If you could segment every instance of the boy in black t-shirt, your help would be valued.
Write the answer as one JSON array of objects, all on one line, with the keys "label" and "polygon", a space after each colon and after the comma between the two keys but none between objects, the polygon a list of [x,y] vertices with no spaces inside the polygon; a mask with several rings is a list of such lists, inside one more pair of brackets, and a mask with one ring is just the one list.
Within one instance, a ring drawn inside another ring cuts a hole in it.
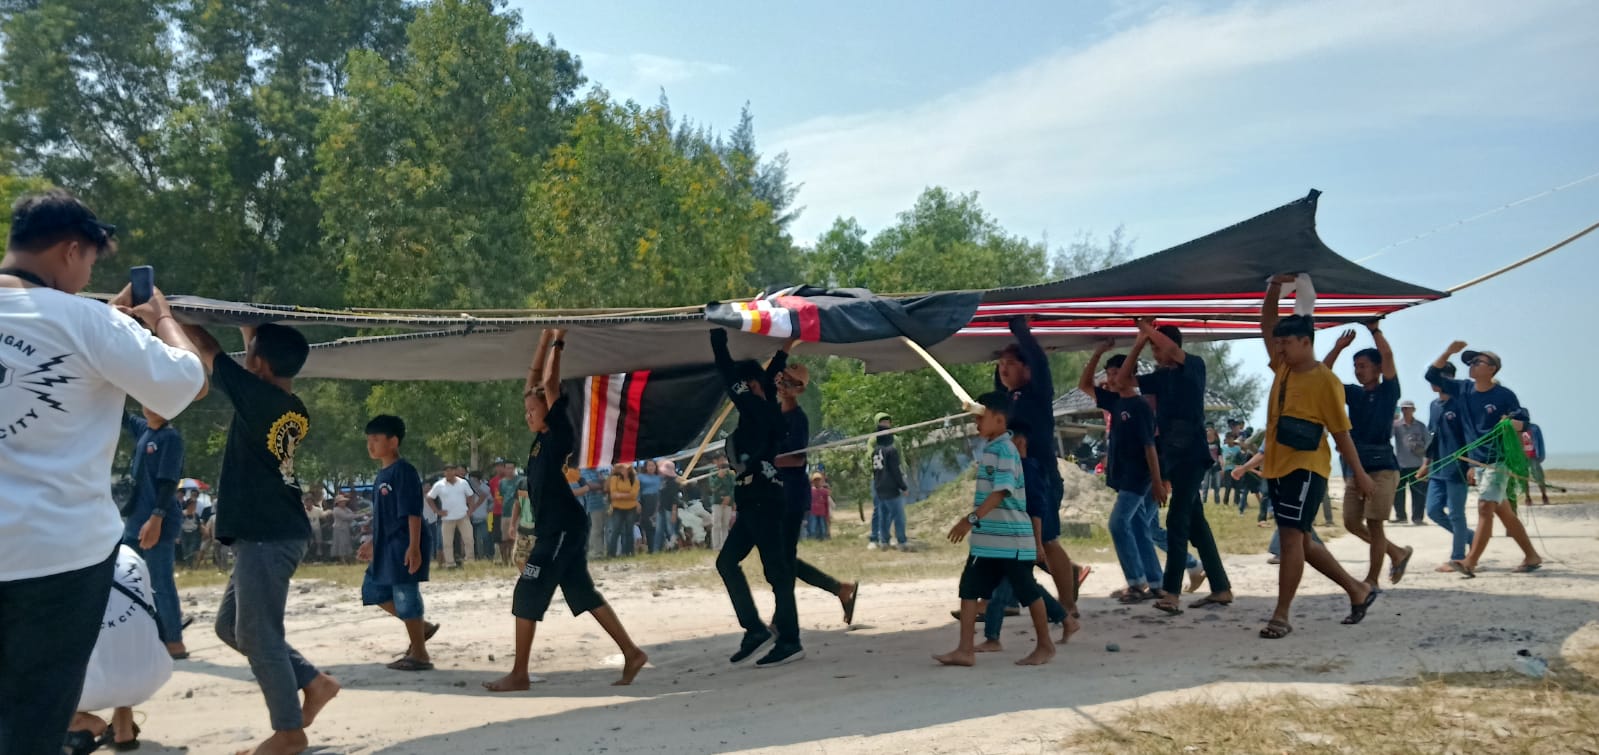
[{"label": "boy in black t-shirt", "polygon": [[786,369],[788,346],[777,352],[764,370],[754,361],[734,362],[728,350],[726,330],[718,328],[709,331],[715,360],[732,404],[739,410],[739,423],[724,446],[735,473],[733,497],[738,514],[715,563],[745,634],[738,651],[728,660],[736,665],[747,660],[774,638],[772,632],[761,618],[740,563],[754,550],[759,550],[765,576],[774,593],[776,641],[772,650],[756,662],[758,668],[771,668],[803,659],[794,589],[796,568],[785,544],[783,490],[774,461],[786,433],[774,378]]},{"label": "boy in black t-shirt", "polygon": [[213,385],[228,397],[234,409],[223,457],[213,526],[217,541],[232,548],[235,564],[216,616],[216,633],[224,643],[245,655],[265,697],[274,733],[256,752],[300,752],[309,744],[304,730],[341,688],[332,677],[319,671],[285,641],[284,618],[291,577],[305,554],[311,531],[294,468],[295,450],[310,428],[308,411],[292,390],[293,380],[308,359],[309,347],[302,333],[285,326],[269,324],[241,329],[247,349],[243,366],[225,354],[215,338],[198,326],[186,326],[186,332],[198,348]]},{"label": "boy in black t-shirt", "polygon": [[588,611],[616,643],[624,658],[623,676],[612,686],[629,685],[648,661],[647,655],[635,645],[615,614],[595,588],[587,563],[589,517],[567,482],[562,466],[575,447],[575,431],[567,412],[567,397],[560,392],[560,363],[565,330],[543,331],[525,387],[524,402],[528,427],[535,434],[526,467],[527,488],[534,514],[534,543],[513,593],[512,613],[516,617],[515,652],[512,671],[500,679],[482,685],[491,692],[528,690],[531,682],[528,669],[532,640],[558,587],[574,617]]},{"label": "boy in black t-shirt", "polygon": [[362,584],[362,605],[376,605],[402,621],[407,630],[409,645],[404,657],[387,665],[390,669],[408,671],[432,670],[433,666],[425,644],[438,629],[438,625],[426,623],[419,584],[428,580],[429,557],[431,553],[422,519],[423,496],[420,475],[414,467],[398,454],[406,432],[402,418],[381,414],[366,425],[367,449],[370,457],[383,465],[373,480],[372,538],[360,546],[358,559],[370,562]]}]

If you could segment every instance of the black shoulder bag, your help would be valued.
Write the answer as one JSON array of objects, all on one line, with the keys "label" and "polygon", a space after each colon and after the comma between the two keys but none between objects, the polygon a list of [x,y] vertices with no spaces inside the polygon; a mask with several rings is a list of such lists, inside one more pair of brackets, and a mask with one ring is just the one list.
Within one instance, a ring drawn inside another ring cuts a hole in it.
[{"label": "black shoulder bag", "polygon": [[1313,451],[1319,448],[1326,431],[1322,424],[1306,419],[1285,415],[1284,410],[1287,384],[1293,370],[1289,369],[1285,371],[1277,402],[1278,418],[1275,437],[1277,443],[1297,451]]}]

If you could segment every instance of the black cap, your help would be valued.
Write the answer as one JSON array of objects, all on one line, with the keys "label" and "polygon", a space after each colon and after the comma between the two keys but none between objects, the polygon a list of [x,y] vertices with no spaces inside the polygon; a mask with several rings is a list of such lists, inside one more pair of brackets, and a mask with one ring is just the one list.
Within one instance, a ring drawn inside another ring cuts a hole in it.
[{"label": "black cap", "polygon": [[984,407],[985,409],[1002,414],[1008,413],[1011,403],[1007,393],[1000,391],[992,391],[983,394],[976,399],[977,403]]}]

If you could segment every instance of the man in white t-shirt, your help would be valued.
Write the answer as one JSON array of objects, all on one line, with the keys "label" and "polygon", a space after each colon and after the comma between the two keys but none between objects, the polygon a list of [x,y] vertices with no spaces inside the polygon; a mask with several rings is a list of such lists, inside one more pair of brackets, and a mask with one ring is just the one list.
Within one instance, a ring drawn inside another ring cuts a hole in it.
[{"label": "man in white t-shirt", "polygon": [[129,396],[162,417],[175,418],[206,390],[206,376],[197,355],[158,291],[146,303],[134,308],[126,288],[110,305],[75,295],[88,284],[96,260],[114,250],[114,227],[100,222],[82,202],[60,190],[24,197],[13,206],[5,256],[0,261],[0,491],[0,526],[5,546],[0,553],[0,650],[0,753],[56,752],[75,711],[112,582],[115,552],[124,526],[111,495],[111,471],[125,399]]},{"label": "man in white t-shirt", "polygon": [[445,477],[437,482],[427,495],[428,505],[441,520],[441,529],[443,560],[446,568],[456,568],[454,553],[457,534],[459,534],[465,562],[470,563],[473,559],[474,541],[473,530],[469,517],[478,501],[478,497],[469,482],[460,475],[464,468],[457,466],[450,466],[445,469]]}]

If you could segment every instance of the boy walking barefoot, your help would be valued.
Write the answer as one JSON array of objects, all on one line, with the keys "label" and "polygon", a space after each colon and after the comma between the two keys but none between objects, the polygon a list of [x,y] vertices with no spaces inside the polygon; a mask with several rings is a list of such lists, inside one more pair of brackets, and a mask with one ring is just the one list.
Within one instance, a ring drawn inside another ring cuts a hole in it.
[{"label": "boy walking barefoot", "polygon": [[990,598],[1001,581],[1008,582],[1018,602],[1029,609],[1036,633],[1036,646],[1032,653],[1017,661],[1017,665],[1045,665],[1055,656],[1044,603],[1039,597],[1040,588],[1030,573],[1039,557],[1039,536],[1027,511],[1021,458],[1007,428],[1008,398],[998,391],[985,394],[977,401],[986,409],[977,419],[977,429],[984,442],[975,459],[976,480],[973,512],[953,526],[947,538],[957,544],[971,535],[970,553],[960,581],[960,633],[958,647],[950,653],[933,656],[941,665],[975,666],[974,637],[978,600]]},{"label": "boy walking barefoot", "polygon": [[305,554],[311,529],[295,471],[295,452],[309,430],[308,410],[293,392],[293,381],[309,355],[308,343],[300,332],[280,324],[241,328],[247,351],[242,365],[224,353],[216,339],[199,326],[184,326],[211,377],[212,385],[226,395],[234,409],[223,456],[214,523],[216,541],[232,548],[235,564],[217,612],[215,628],[220,640],[246,657],[266,701],[274,734],[253,750],[259,755],[295,755],[309,746],[305,730],[341,689],[336,679],[320,671],[287,643],[283,624],[291,578]]},{"label": "boy walking barefoot", "polygon": [[526,467],[527,485],[535,515],[535,542],[514,590],[512,612],[516,618],[514,663],[510,674],[482,686],[492,692],[522,691],[530,688],[529,655],[536,630],[559,586],[573,617],[589,611],[616,644],[624,657],[623,675],[612,686],[630,685],[649,659],[633,642],[615,614],[595,588],[587,564],[589,518],[585,509],[575,498],[561,468],[574,449],[575,432],[567,411],[567,400],[560,388],[560,361],[565,330],[543,331],[523,393],[528,428],[535,433]]},{"label": "boy walking barefoot", "polygon": [[362,584],[362,605],[376,605],[403,622],[408,635],[409,643],[405,656],[387,665],[392,670],[422,671],[434,668],[425,645],[439,626],[426,623],[419,584],[428,580],[430,547],[422,524],[422,485],[419,472],[398,454],[406,432],[402,418],[390,415],[381,415],[372,419],[365,428],[369,456],[383,465],[373,480],[373,504],[372,539],[360,546],[357,559],[370,562]]}]

